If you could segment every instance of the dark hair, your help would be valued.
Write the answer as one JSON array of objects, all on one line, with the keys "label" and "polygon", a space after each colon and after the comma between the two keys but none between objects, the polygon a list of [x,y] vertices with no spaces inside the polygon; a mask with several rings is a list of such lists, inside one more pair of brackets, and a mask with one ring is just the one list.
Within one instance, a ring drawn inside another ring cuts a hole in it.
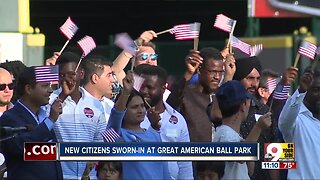
[{"label": "dark hair", "polygon": [[280,75],[276,72],[271,69],[265,69],[261,71],[261,73],[259,83],[259,87],[267,88],[266,87],[267,79],[270,77],[274,79],[280,77]]},{"label": "dark hair", "polygon": [[219,178],[219,180],[222,176],[223,178],[225,166],[225,162],[221,161],[198,161],[200,162],[196,162],[196,169],[198,173],[201,172],[208,170],[212,172],[212,171],[217,173]]},{"label": "dark hair", "polygon": [[[127,107],[129,103],[132,99],[132,98],[136,96],[140,96],[145,104],[145,101],[143,97],[138,91],[134,90],[132,90],[129,97],[128,98],[126,105],[126,107]],[[122,93],[122,90],[117,96],[115,99],[115,104],[117,102],[119,98]]]},{"label": "dark hair", "polygon": [[99,161],[97,166],[96,167],[96,176],[99,177],[99,173],[103,168],[106,164],[110,170],[111,166],[112,167],[119,172],[121,178],[122,176],[122,163],[119,161]]},{"label": "dark hair", "polygon": [[207,47],[200,50],[200,55],[203,59],[203,62],[201,67],[200,65],[200,68],[204,66],[206,65],[208,60],[211,59],[217,60],[218,61],[222,61],[223,59],[223,58],[220,51],[218,49],[211,47]]},{"label": "dark hair", "polygon": [[17,86],[16,90],[15,90],[17,94],[17,98],[19,98],[24,95],[25,91],[25,86],[27,85],[31,85],[31,87],[35,87],[36,83],[35,74],[35,72],[33,67],[26,67],[21,73],[18,78],[17,82]]},{"label": "dark hair", "polygon": [[[74,63],[78,64],[78,63],[80,60],[80,56],[78,54],[71,52],[63,52],[58,58],[56,62],[56,65],[59,65],[60,70],[62,66],[67,63]],[[82,64],[81,62],[80,67]]]},{"label": "dark hair", "polygon": [[107,60],[107,59],[101,56],[90,56],[86,58],[82,61],[82,66],[84,69],[85,74],[82,83],[85,85],[90,82],[90,80],[93,74],[97,74],[100,77],[104,70],[104,66],[112,66],[112,63],[108,61]]},{"label": "dark hair", "polygon": [[226,118],[231,116],[235,114],[239,111],[241,104],[245,102],[246,100],[247,99],[237,102],[235,102],[231,104],[225,103],[224,100],[217,96],[217,98],[219,106],[222,116],[222,118]]},{"label": "dark hair", "polygon": [[141,74],[148,75],[154,75],[158,77],[158,80],[160,80],[160,85],[165,85],[167,80],[167,74],[166,70],[159,66],[157,66],[146,64],[139,64],[134,70],[134,72],[138,75],[143,75]]},{"label": "dark hair", "polygon": [[14,60],[16,61],[6,61],[5,63],[1,63],[0,66],[1,67],[5,69],[13,75],[15,79],[19,79],[18,78],[20,74],[26,67],[26,65],[22,62],[18,60]]}]

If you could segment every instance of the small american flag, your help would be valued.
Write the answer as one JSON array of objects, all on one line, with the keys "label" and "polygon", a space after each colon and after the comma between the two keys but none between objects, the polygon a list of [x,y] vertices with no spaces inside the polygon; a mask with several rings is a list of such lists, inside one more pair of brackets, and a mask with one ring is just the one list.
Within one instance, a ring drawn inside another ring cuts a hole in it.
[{"label": "small american flag", "polygon": [[59,69],[58,65],[53,65],[55,66],[36,66],[34,67],[35,73],[36,82],[49,82],[58,81],[59,79]]},{"label": "small american flag", "polygon": [[276,87],[277,83],[278,83],[278,79],[276,78],[272,79],[271,79],[267,81],[265,85],[268,90],[269,93],[272,93]]},{"label": "small american flag", "polygon": [[96,46],[95,42],[92,37],[88,36],[85,36],[85,37],[78,41],[77,44],[79,45],[83,52],[83,57],[87,56],[92,50],[96,48]]},{"label": "small american flag", "polygon": [[175,39],[178,40],[186,40],[193,39],[199,37],[200,27],[201,24],[196,22],[197,23],[186,24],[178,25],[174,26],[173,30],[169,33],[174,33],[175,35]]},{"label": "small american flag", "polygon": [[258,45],[251,46],[250,49],[250,56],[252,57],[253,56],[257,56],[261,53],[263,49],[263,45],[262,44],[258,44]]},{"label": "small american flag", "polygon": [[231,19],[226,16],[222,14],[218,14],[220,15],[217,15],[215,20],[214,27],[215,27],[222,30],[230,33],[231,32],[235,22],[236,22],[235,20]]},{"label": "small american flag", "polygon": [[308,41],[303,41],[300,47],[299,48],[298,53],[302,55],[306,56],[311,59],[314,59],[317,48],[318,47],[314,44]]},{"label": "small american flag", "polygon": [[231,43],[232,47],[236,48],[245,53],[249,55],[250,55],[250,47],[252,47],[248,44],[244,42],[243,42],[234,36],[231,36]]},{"label": "small american flag", "polygon": [[68,18],[65,22],[60,28],[60,30],[63,34],[64,35],[65,35],[68,40],[72,39],[72,38],[76,33],[79,28],[77,26],[71,19],[69,16]]},{"label": "small american flag", "polygon": [[289,97],[289,93],[291,86],[289,86],[285,85],[282,90],[283,91],[279,92],[275,91],[273,95],[274,100],[275,99],[284,100],[288,98]]},{"label": "small american flag", "polygon": [[145,80],[146,79],[136,74],[133,74],[134,82],[134,86],[133,86],[135,90],[139,92],[143,83]]},{"label": "small american flag", "polygon": [[131,38],[127,33],[119,33],[121,34],[116,34],[115,39],[115,43],[116,45],[124,50],[134,56],[136,55],[136,51],[137,47],[133,40]]},{"label": "small american flag", "polygon": [[116,142],[120,137],[118,133],[112,128],[107,128],[105,131],[101,132],[101,134],[106,142]]}]

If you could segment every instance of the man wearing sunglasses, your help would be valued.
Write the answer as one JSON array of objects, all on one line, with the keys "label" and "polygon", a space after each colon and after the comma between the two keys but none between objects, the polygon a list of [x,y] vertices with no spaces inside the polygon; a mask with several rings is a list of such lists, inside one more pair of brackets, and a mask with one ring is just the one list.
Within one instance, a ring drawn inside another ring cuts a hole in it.
[{"label": "man wearing sunglasses", "polygon": [[13,83],[11,74],[6,70],[2,68],[0,68],[0,117],[3,113],[3,112],[7,110],[12,107],[12,104],[10,102],[13,95],[13,91],[14,85]]},{"label": "man wearing sunglasses", "polygon": [[[7,110],[14,106],[12,104],[11,102],[10,102],[13,95],[13,83],[11,74],[6,70],[4,68],[0,68],[0,116]],[[0,155],[0,179],[2,178],[5,172],[6,167],[5,166],[5,161],[4,157],[1,152]],[[6,175],[5,176],[6,178]]]},{"label": "man wearing sunglasses", "polygon": [[151,42],[144,42],[139,48],[139,50],[137,54],[135,63],[135,67],[141,64],[148,64],[152,65],[157,66],[157,60],[158,56],[155,52],[155,45]]},{"label": "man wearing sunglasses", "polygon": [[[137,52],[134,66],[136,67],[140,64],[144,64],[146,63],[152,65],[157,65],[157,59],[158,55],[155,52],[155,45],[152,43],[150,41],[157,36],[155,32],[151,30],[142,33],[136,41],[135,39],[135,41],[139,48],[139,51]],[[125,68],[129,62],[132,57],[133,59],[133,55],[125,51],[122,51],[114,61],[113,64],[112,68],[117,78],[119,83],[122,83],[122,80],[125,76],[126,75],[124,71]]]}]

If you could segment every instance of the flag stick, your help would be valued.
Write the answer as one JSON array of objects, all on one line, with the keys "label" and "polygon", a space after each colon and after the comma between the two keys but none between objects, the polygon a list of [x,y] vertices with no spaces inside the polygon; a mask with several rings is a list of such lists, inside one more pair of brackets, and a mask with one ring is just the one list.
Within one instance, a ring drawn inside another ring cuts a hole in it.
[{"label": "flag stick", "polygon": [[273,102],[273,97],[272,97],[269,109],[268,113],[269,111],[270,113],[272,108]]},{"label": "flag stick", "polygon": [[157,36],[171,31],[172,28],[169,29],[156,33]]},{"label": "flag stick", "polygon": [[70,40],[67,40],[66,42],[60,51],[59,54],[61,54],[68,44]]},{"label": "flag stick", "polygon": [[83,54],[80,59],[76,67],[75,71],[76,73],[80,65],[83,58],[85,57],[84,54]]},{"label": "flag stick", "polygon": [[298,53],[297,53],[294,64],[295,69],[297,65],[300,58],[300,54]]},{"label": "flag stick", "polygon": [[[236,24],[237,21],[235,19],[230,33],[229,34],[229,38],[227,43],[227,47],[229,46],[233,47],[231,45],[231,37],[233,34]],[[232,48],[229,48],[229,53],[232,53]]]},{"label": "flag stick", "polygon": [[194,50],[198,50],[199,38],[200,37],[196,37],[195,39],[194,37]]},{"label": "flag stick", "polygon": [[131,69],[129,70],[133,71],[136,58],[134,55],[131,59]]},{"label": "flag stick", "polygon": [[152,108],[150,104],[144,99],[146,104],[149,108]]}]

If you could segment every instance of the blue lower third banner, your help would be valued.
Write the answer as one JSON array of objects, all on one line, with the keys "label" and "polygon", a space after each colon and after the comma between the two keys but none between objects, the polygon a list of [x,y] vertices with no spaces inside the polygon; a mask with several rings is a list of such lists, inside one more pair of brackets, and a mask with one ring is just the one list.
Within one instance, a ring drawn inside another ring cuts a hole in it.
[{"label": "blue lower third banner", "polygon": [[112,161],[116,160],[123,161],[155,161],[159,160],[170,161],[244,161],[255,161],[259,159],[259,154],[258,143],[200,143],[152,143],[148,142],[144,143],[102,143],[79,143],[58,143],[58,160],[68,160],[72,161],[77,160],[81,161],[96,160],[108,160]]}]

